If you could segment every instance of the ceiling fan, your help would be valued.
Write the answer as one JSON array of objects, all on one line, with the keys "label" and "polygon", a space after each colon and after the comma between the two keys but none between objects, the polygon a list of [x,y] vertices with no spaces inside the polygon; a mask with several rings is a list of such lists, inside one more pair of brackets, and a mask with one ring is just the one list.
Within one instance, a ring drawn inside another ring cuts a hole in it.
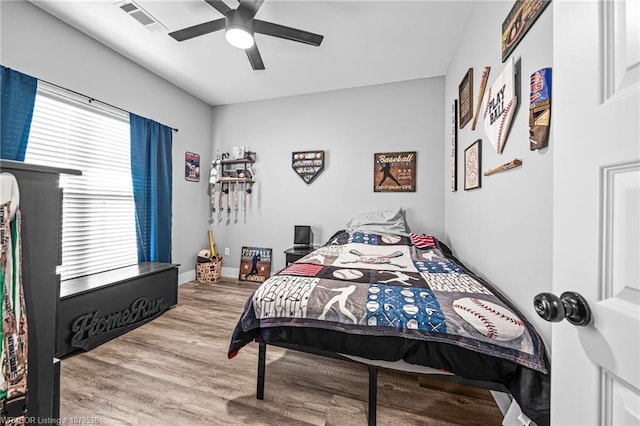
[{"label": "ceiling fan", "polygon": [[224,29],[227,41],[234,46],[245,50],[253,70],[265,70],[263,61],[254,39],[254,33],[257,33],[316,46],[321,44],[323,36],[309,32],[260,20],[254,18],[264,0],[241,0],[237,9],[232,9],[221,0],[204,0],[225,17],[189,27],[169,33],[171,37],[178,41],[182,41]]}]

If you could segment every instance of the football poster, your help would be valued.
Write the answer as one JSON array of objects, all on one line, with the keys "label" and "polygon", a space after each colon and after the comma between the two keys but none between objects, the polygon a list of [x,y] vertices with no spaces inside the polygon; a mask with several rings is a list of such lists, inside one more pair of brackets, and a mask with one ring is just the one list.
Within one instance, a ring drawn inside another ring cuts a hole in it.
[{"label": "football poster", "polygon": [[246,247],[242,247],[239,272],[239,280],[242,281],[263,282],[270,277],[271,268],[272,248]]},{"label": "football poster", "polygon": [[393,153],[374,153],[374,192],[416,192],[416,152],[395,152]]}]

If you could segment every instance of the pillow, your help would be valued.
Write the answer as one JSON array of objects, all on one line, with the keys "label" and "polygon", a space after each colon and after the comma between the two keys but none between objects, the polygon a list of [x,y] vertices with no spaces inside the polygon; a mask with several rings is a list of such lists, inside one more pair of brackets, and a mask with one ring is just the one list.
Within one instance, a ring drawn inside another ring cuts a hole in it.
[{"label": "pillow", "polygon": [[379,234],[383,235],[387,234],[402,235],[407,235],[407,227],[402,208],[392,210],[388,210],[363,213],[352,218],[347,224],[347,231],[351,233],[357,232]]}]

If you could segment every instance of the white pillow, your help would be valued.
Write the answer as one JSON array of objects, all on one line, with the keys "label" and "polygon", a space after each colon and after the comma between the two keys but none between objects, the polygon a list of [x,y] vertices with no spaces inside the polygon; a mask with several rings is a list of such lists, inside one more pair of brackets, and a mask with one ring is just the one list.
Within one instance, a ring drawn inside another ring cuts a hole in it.
[{"label": "white pillow", "polygon": [[407,226],[401,206],[400,208],[393,210],[388,210],[363,213],[352,218],[347,224],[347,231],[352,233],[357,232],[370,233],[384,235],[390,234],[397,235],[407,235]]}]

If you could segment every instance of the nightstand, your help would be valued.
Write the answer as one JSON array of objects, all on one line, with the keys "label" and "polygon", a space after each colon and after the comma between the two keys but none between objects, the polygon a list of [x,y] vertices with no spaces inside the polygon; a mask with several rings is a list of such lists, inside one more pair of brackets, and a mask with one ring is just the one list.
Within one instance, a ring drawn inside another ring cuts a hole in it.
[{"label": "nightstand", "polygon": [[286,256],[286,263],[287,267],[291,262],[292,263],[300,259],[308,254],[314,250],[319,247],[312,246],[314,247],[293,247],[286,250],[284,252]]}]

